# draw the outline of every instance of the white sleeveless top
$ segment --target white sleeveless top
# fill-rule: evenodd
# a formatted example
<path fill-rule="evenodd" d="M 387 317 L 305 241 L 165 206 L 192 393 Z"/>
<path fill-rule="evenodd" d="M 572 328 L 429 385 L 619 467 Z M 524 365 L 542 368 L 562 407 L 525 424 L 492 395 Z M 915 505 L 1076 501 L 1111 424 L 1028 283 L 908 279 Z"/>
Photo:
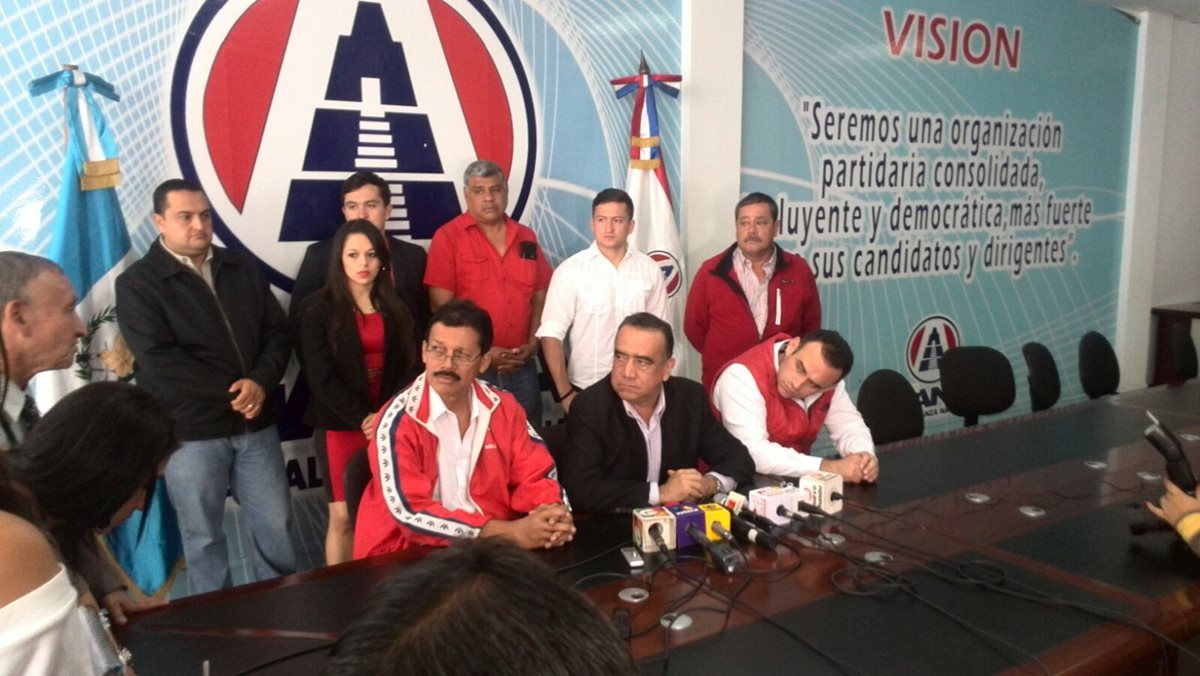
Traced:
<path fill-rule="evenodd" d="M 93 670 L 87 630 L 75 609 L 78 603 L 78 592 L 71 583 L 66 569 L 60 565 L 60 570 L 54 577 L 33 591 L 0 608 L 0 675 L 18 674 L 25 675 L 90 674 Z"/>

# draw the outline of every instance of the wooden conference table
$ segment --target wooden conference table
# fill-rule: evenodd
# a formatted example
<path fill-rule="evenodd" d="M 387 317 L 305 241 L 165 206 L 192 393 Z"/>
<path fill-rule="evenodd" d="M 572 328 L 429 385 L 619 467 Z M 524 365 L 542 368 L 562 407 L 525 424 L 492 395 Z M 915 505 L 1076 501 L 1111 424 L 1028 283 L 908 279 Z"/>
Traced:
<path fill-rule="evenodd" d="M 1126 523 L 1126 505 L 1161 494 L 1162 486 L 1143 474 L 1164 472 L 1162 459 L 1142 437 L 1147 408 L 1182 437 L 1193 466 L 1200 467 L 1200 382 L 1149 389 L 880 448 L 881 483 L 847 488 L 846 524 L 828 519 L 802 532 L 803 539 L 825 549 L 804 547 L 794 538 L 774 551 L 746 549 L 751 573 L 718 574 L 691 558 L 631 578 L 617 548 L 629 540 L 629 516 L 581 518 L 575 543 L 543 555 L 566 582 L 580 585 L 606 616 L 628 616 L 630 649 L 646 673 L 1012 673 L 1151 673 L 1191 658 L 1159 642 L 1148 628 L 1180 641 L 1200 632 L 1200 562 L 1172 531 L 1131 536 Z M 139 674 L 199 674 L 206 659 L 213 674 L 262 673 L 293 674 L 321 673 L 328 645 L 357 613 L 375 583 L 398 570 L 413 555 L 396 555 L 351 563 L 187 599 L 139 617 L 118 636 L 133 652 Z M 632 585 L 650 589 L 650 599 L 634 605 L 618 599 L 619 590 Z M 866 555 L 894 557 L 881 573 L 847 562 Z M 658 618 L 669 610 L 685 613 L 688 628 L 662 629 Z M 987 495 L 987 503 L 968 502 L 968 493 Z M 1041 517 L 1021 512 L 1029 506 L 1041 509 Z M 831 546 L 829 534 L 846 539 Z"/>

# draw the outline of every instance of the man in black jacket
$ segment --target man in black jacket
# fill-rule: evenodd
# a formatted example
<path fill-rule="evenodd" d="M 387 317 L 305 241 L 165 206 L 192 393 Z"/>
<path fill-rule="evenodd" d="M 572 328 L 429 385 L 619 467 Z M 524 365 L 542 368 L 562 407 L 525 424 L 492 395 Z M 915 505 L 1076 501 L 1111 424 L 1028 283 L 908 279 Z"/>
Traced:
<path fill-rule="evenodd" d="M 428 295 L 423 284 L 427 255 L 423 247 L 389 235 L 386 239 L 392 261 L 391 270 L 395 289 L 414 320 L 414 345 L 421 343 L 430 315 Z M 347 178 L 341 188 L 343 200 L 342 213 L 346 221 L 357 219 L 369 220 L 382 233 L 393 210 L 389 185 L 385 180 L 372 172 L 358 172 Z M 308 246 L 296 277 L 289 306 L 289 313 L 294 324 L 298 324 L 299 313 L 303 299 L 324 286 L 331 259 L 332 239 L 324 239 Z M 334 224 L 329 233 L 337 228 Z"/>
<path fill-rule="evenodd" d="M 296 556 L 290 537 L 290 497 L 271 394 L 283 375 L 290 352 L 287 319 L 253 259 L 241 253 L 212 245 L 211 206 L 199 185 L 174 178 L 161 184 L 154 192 L 154 220 L 161 234 L 144 256 L 116 279 L 119 327 L 137 361 L 137 382 L 159 399 L 175 419 L 182 444 L 167 465 L 165 476 L 171 500 L 177 512 L 193 590 L 199 593 L 230 586 L 231 578 L 222 524 L 227 490 L 240 503 L 253 537 L 255 575 L 260 579 L 295 572 Z"/>
<path fill-rule="evenodd" d="M 685 378 L 672 377 L 674 340 L 670 325 L 650 313 L 636 313 L 623 320 L 617 332 L 611 375 L 583 391 L 572 406 L 568 418 L 568 445 L 559 462 L 560 478 L 574 509 L 583 512 L 601 512 L 681 501 L 703 501 L 719 491 L 728 491 L 752 479 L 754 464 L 745 446 L 722 427 L 713 416 L 703 386 Z M 704 475 L 696 467 L 701 458 L 710 467 Z"/>

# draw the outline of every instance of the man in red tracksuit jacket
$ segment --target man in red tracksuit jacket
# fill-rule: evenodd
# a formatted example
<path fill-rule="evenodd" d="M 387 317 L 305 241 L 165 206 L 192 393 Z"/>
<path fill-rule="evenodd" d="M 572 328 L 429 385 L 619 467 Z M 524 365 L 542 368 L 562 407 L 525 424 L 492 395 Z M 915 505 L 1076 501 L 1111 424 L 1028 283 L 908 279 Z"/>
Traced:
<path fill-rule="evenodd" d="M 751 193 L 739 201 L 735 209 L 736 242 L 724 251 L 704 262 L 695 277 L 687 299 L 684 326 L 686 336 L 702 357 L 702 384 L 710 393 L 718 371 L 728 362 L 768 337 L 780 333 L 799 337 L 821 326 L 821 307 L 813 273 L 803 258 L 785 251 L 773 242 L 779 231 L 778 207 L 773 199 L 762 193 Z"/>
<path fill-rule="evenodd" d="M 476 378 L 488 366 L 493 327 L 487 313 L 469 301 L 459 299 L 443 304 L 433 314 L 423 347 L 425 373 L 381 408 L 367 453 L 373 476 L 361 499 L 355 531 L 354 558 L 360 558 L 420 545 L 441 547 L 461 538 L 503 536 L 526 548 L 562 546 L 574 535 L 573 520 L 548 450 L 529 424 L 523 409 L 513 396 Z"/>

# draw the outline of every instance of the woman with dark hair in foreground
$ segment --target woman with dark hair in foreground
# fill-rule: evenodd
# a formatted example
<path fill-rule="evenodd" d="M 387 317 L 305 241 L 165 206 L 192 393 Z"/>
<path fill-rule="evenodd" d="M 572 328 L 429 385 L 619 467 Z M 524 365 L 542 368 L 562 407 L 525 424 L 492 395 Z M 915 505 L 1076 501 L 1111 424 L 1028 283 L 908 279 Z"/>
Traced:
<path fill-rule="evenodd" d="M 0 459 L 0 573 L 0 673 L 49 674 L 93 672 L 87 632 L 76 609 L 80 596 L 67 570 L 77 565 L 82 547 L 94 546 L 94 534 L 107 532 L 142 507 L 172 452 L 178 447 L 173 422 L 150 395 L 131 385 L 116 382 L 92 383 L 68 395 L 45 414 L 21 446 Z"/>

